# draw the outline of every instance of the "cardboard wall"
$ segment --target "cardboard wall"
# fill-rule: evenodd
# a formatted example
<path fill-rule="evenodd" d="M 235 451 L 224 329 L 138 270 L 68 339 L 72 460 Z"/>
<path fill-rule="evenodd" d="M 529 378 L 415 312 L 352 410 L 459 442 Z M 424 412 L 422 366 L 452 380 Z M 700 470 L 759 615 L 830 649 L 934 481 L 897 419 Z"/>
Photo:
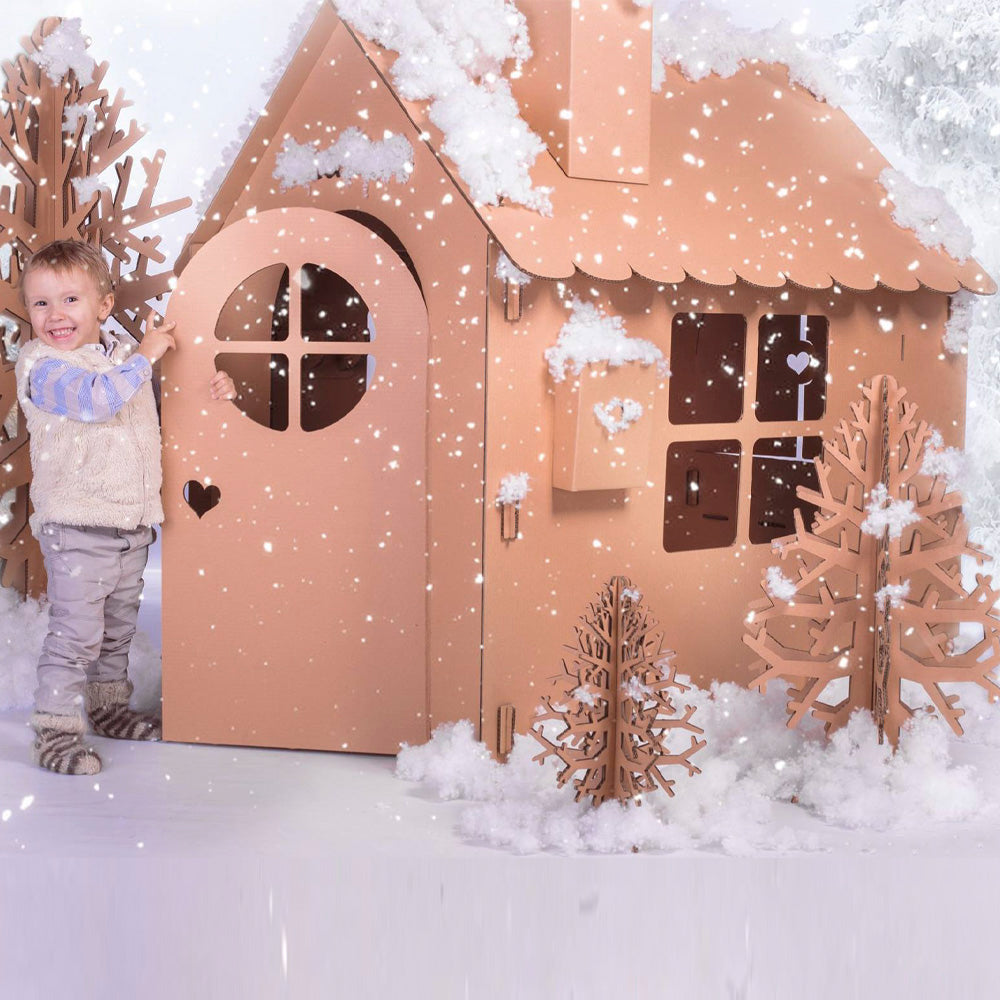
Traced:
<path fill-rule="evenodd" d="M 661 287 L 643 279 L 608 284 L 581 276 L 565 283 L 537 280 L 522 289 L 523 313 L 516 323 L 504 319 L 502 283 L 493 281 L 490 295 L 487 477 L 488 498 L 506 473 L 528 472 L 532 487 L 520 511 L 521 539 L 509 543 L 500 540 L 497 511 L 488 512 L 484 682 L 484 734 L 494 732 L 497 707 L 510 702 L 517 708 L 517 730 L 527 729 L 547 678 L 557 674 L 575 623 L 606 580 L 619 573 L 630 577 L 664 627 L 667 647 L 676 650 L 680 670 L 703 684 L 712 679 L 744 681 L 751 657 L 741 641 L 746 604 L 759 597 L 763 569 L 777 561 L 768 543 L 751 543 L 751 530 L 768 517 L 756 506 L 751 520 L 754 444 L 763 439 L 782 439 L 775 452 L 829 432 L 860 396 L 860 384 L 877 372 L 892 371 L 950 446 L 964 441 L 965 359 L 943 355 L 939 344 L 949 309 L 947 295 L 926 291 L 902 294 L 882 289 L 874 292 L 788 290 L 769 292 L 742 283 L 732 288 L 714 288 L 693 281 Z M 658 388 L 653 410 L 640 419 L 652 421 L 644 487 L 571 492 L 552 488 L 553 425 L 560 394 L 555 392 L 543 357 L 569 313 L 563 304 L 573 296 L 599 303 L 609 313 L 624 316 L 629 336 L 653 341 L 670 361 L 680 386 L 682 357 L 670 359 L 674 317 L 688 313 L 745 316 L 746 334 L 741 419 L 726 422 L 682 423 L 670 420 L 670 381 Z M 827 317 L 829 379 L 823 416 L 792 423 L 759 420 L 752 408 L 760 378 L 757 329 L 768 313 Z M 737 483 L 728 505 L 736 510 L 733 542 L 685 551 L 664 550 L 664 516 L 668 450 L 685 451 L 711 441 L 735 442 L 742 452 L 738 473 L 726 472 L 724 493 Z M 713 412 L 726 412 L 724 400 Z"/>

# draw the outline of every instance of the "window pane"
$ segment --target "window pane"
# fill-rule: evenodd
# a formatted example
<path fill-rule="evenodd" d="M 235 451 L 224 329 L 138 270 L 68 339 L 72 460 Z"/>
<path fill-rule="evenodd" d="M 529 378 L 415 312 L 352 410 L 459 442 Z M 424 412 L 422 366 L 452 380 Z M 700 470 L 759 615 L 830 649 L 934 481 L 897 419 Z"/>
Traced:
<path fill-rule="evenodd" d="M 321 342 L 340 341 L 366 342 L 371 340 L 368 308 L 360 295 L 347 280 L 335 272 L 319 265 L 310 263 L 303 266 L 300 275 L 302 294 L 302 336 L 304 340 Z"/>
<path fill-rule="evenodd" d="M 673 443 L 668 449 L 667 457 L 663 544 L 666 551 L 681 551 L 729 546 L 735 540 L 739 482 L 740 446 L 737 439 Z"/>
<path fill-rule="evenodd" d="M 349 413 L 358 403 L 364 394 L 374 372 L 375 360 L 373 356 L 361 354 L 306 354 L 301 359 L 301 426 L 306 431 L 318 430 L 329 426 Z"/>
<path fill-rule="evenodd" d="M 674 315 L 671 335 L 669 420 L 676 424 L 734 422 L 742 415 L 745 357 L 746 319 L 740 314 L 702 314 L 684 313 Z"/>
<path fill-rule="evenodd" d="M 816 506 L 797 500 L 796 487 L 800 485 L 815 490 L 819 487 L 813 459 L 822 452 L 822 440 L 819 436 L 773 439 L 760 439 L 755 442 L 752 469 L 750 521 L 749 537 L 752 544 L 768 543 L 776 538 L 791 534 L 795 531 L 793 511 L 796 507 L 801 508 L 806 526 L 810 525 L 816 510 Z"/>
<path fill-rule="evenodd" d="M 288 426 L 288 359 L 286 355 L 273 354 L 227 353 L 217 354 L 216 369 L 228 372 L 233 379 L 237 390 L 236 406 L 251 419 L 265 427 L 275 430 L 286 430 Z"/>
<path fill-rule="evenodd" d="M 827 359 L 828 321 L 825 316 L 769 315 L 760 319 L 758 358 L 756 416 L 761 421 L 783 420 L 796 421 L 820 419 L 825 412 Z"/>
<path fill-rule="evenodd" d="M 289 270 L 282 264 L 275 264 L 256 272 L 240 284 L 227 299 L 216 324 L 215 335 L 217 339 L 228 341 L 267 340 L 280 341 L 287 340 L 289 331 L 288 305 L 289 297 Z"/>

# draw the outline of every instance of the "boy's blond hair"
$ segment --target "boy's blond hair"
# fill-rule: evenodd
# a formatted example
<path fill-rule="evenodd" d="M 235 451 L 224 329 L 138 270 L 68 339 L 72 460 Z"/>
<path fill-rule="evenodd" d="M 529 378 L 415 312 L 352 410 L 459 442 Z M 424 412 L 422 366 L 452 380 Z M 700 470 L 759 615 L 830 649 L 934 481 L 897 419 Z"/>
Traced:
<path fill-rule="evenodd" d="M 30 274 L 41 268 L 47 268 L 59 272 L 64 272 L 75 268 L 84 271 L 94 282 L 101 297 L 114 293 L 112 278 L 109 268 L 103 254 L 99 248 L 91 244 L 75 240 L 58 240 L 49 243 L 32 255 L 24 265 L 20 277 L 20 290 L 23 301 L 25 282 Z"/>

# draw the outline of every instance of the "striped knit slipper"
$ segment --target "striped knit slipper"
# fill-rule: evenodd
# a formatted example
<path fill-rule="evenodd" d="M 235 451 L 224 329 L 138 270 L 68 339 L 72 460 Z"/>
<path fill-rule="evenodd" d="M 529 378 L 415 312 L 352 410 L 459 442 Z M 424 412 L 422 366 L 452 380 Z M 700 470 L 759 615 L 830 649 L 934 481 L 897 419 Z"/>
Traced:
<path fill-rule="evenodd" d="M 85 700 L 92 731 L 97 735 L 114 739 L 156 741 L 162 738 L 161 721 L 154 716 L 131 709 L 128 702 L 134 688 L 128 678 L 116 681 L 87 683 Z"/>
<path fill-rule="evenodd" d="M 80 716 L 37 713 L 31 715 L 30 724 L 37 734 L 33 747 L 32 758 L 37 765 L 57 773 L 79 775 L 93 775 L 101 772 L 102 764 L 100 756 L 92 749 L 84 745 L 82 738 L 85 729 L 83 720 Z"/>

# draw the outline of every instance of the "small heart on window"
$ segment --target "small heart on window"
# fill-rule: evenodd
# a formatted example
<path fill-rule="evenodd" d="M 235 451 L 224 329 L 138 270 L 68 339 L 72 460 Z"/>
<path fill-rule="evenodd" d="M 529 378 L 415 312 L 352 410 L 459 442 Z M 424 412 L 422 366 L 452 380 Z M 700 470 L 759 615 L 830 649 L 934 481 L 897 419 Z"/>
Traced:
<path fill-rule="evenodd" d="M 221 493 L 219 487 L 213 484 L 205 488 L 197 479 L 185 483 L 183 494 L 185 500 L 198 517 L 199 519 L 220 503 Z"/>
<path fill-rule="evenodd" d="M 808 352 L 803 351 L 796 354 L 791 354 L 787 355 L 786 361 L 789 368 L 793 370 L 797 375 L 801 375 L 804 370 L 809 366 L 812 359 Z"/>

